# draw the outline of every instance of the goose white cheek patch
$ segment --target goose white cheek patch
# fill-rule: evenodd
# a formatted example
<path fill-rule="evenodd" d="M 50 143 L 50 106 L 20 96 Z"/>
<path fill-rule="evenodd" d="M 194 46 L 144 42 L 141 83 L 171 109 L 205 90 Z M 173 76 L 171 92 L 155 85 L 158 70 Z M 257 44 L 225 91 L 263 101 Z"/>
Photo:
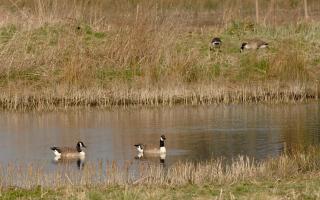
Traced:
<path fill-rule="evenodd" d="M 267 48 L 269 46 L 267 45 L 261 45 L 260 48 Z"/>
<path fill-rule="evenodd" d="M 60 156 L 62 154 L 60 153 L 56 150 L 54 150 L 54 154 L 57 156 Z"/>
<path fill-rule="evenodd" d="M 137 149 L 139 152 L 143 152 L 143 150 L 140 145 L 139 147 L 138 145 Z"/>

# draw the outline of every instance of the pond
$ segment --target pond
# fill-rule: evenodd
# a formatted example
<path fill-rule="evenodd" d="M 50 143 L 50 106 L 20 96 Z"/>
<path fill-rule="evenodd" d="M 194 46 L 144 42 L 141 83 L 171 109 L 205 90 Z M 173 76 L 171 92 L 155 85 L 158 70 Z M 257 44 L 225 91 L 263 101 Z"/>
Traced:
<path fill-rule="evenodd" d="M 137 107 L 125 109 L 121 108 L 115 108 L 110 110 L 92 109 L 82 109 L 65 111 L 43 112 L 4 112 L 0 113 L 0 160 L 1 164 L 16 163 L 24 163 L 41 164 L 47 171 L 55 171 L 59 163 L 53 161 L 54 155 L 50 148 L 52 146 L 75 146 L 77 141 L 81 140 L 87 145 L 85 162 L 104 162 L 115 161 L 122 163 L 129 161 L 136 162 L 151 162 L 156 163 L 165 162 L 167 167 L 179 161 L 205 161 L 210 159 L 223 157 L 230 160 L 240 154 L 260 160 L 279 155 L 284 151 L 300 145 L 316 145 L 320 143 L 320 103 L 314 103 L 286 104 L 212 105 L 204 106 L 184 106 L 145 108 Z M 159 157 L 144 157 L 138 160 L 134 158 L 137 154 L 134 144 L 139 143 L 151 143 L 158 146 L 161 133 L 165 135 L 167 139 L 165 144 L 167 149 L 165 160 L 160 161 Z M 72 165 L 77 171 L 80 163 Z"/>

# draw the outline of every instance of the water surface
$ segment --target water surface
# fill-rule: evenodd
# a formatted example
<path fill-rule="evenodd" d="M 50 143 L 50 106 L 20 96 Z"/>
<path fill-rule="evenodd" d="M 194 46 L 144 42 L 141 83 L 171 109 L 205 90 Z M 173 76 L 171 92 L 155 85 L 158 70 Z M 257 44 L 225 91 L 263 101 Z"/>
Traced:
<path fill-rule="evenodd" d="M 74 146 L 79 139 L 88 146 L 86 160 L 92 162 L 103 161 L 115 161 L 120 162 L 129 161 L 140 162 L 134 159 L 136 152 L 133 144 L 142 142 L 159 145 L 159 138 L 161 134 L 165 134 L 167 138 L 166 145 L 168 151 L 165 162 L 168 166 L 180 160 L 203 161 L 213 158 L 223 157 L 230 159 L 240 154 L 249 156 L 259 160 L 279 155 L 286 149 L 299 145 L 318 145 L 320 141 L 320 103 L 307 103 L 303 104 L 279 104 L 275 105 L 265 104 L 235 105 L 185 106 L 146 108 L 114 109 L 110 110 L 84 109 L 75 111 L 14 113 L 10 112 L 0 112 L 0 163 L 41 163 L 46 169 L 55 171 L 57 165 L 52 160 L 54 156 L 49 148 L 54 145 L 61 146 Z M 160 162 L 159 158 L 147 159 L 143 161 Z"/>

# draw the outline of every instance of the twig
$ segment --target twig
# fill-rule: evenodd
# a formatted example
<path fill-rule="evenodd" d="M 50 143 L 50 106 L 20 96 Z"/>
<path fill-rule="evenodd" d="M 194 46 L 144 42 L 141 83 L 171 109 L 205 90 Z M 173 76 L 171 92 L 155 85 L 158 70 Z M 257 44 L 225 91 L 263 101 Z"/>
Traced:
<path fill-rule="evenodd" d="M 65 174 L 66 177 L 69 182 L 73 187 L 74 185 L 71 180 L 68 176 L 69 175 Z"/>

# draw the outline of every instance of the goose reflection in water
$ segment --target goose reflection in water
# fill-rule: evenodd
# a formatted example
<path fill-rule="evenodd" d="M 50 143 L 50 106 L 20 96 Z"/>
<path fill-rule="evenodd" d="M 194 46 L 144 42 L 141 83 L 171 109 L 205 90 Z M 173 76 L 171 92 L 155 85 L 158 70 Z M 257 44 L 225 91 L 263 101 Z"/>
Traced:
<path fill-rule="evenodd" d="M 84 158 L 80 158 L 68 159 L 57 156 L 56 156 L 53 161 L 55 164 L 70 165 L 74 163 L 76 163 L 77 168 L 80 170 L 82 170 L 83 169 L 85 164 L 85 160 Z"/>
<path fill-rule="evenodd" d="M 143 154 L 145 153 L 139 152 L 134 158 L 138 160 L 145 161 L 149 160 L 150 161 L 155 161 L 155 158 L 159 158 L 160 160 L 160 165 L 165 167 L 165 164 L 166 154 L 160 154 L 159 157 L 153 156 L 147 156 Z"/>
<path fill-rule="evenodd" d="M 160 154 L 160 166 L 161 164 L 164 168 L 166 165 L 165 164 L 166 154 Z"/>

